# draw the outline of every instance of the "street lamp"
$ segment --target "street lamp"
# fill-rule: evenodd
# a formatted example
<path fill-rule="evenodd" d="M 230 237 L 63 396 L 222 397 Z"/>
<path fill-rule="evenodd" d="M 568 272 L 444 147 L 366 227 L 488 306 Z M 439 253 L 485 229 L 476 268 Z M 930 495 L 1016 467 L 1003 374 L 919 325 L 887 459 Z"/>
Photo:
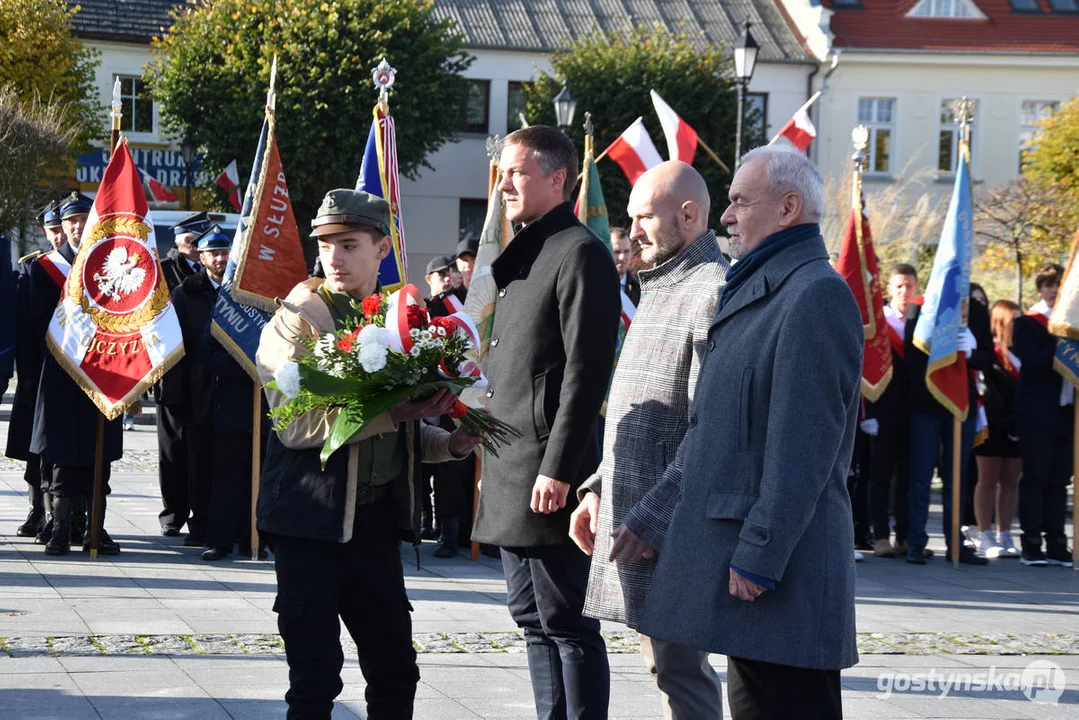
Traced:
<path fill-rule="evenodd" d="M 566 132 L 573 122 L 577 103 L 576 99 L 569 90 L 568 86 L 564 83 L 562 89 L 554 98 L 554 102 L 556 117 L 556 122 L 559 128 Z"/>
<path fill-rule="evenodd" d="M 741 149 L 743 136 L 745 93 L 753 74 L 758 53 L 760 47 L 750 32 L 751 22 L 746 20 L 744 24 L 744 33 L 734 48 L 735 74 L 735 80 L 737 88 L 737 107 L 735 149 L 735 168 L 739 168 L 741 161 Z"/>
<path fill-rule="evenodd" d="M 185 167 L 185 210 L 191 210 L 191 189 L 193 178 L 193 165 L 196 155 L 197 148 L 193 140 L 189 137 L 185 136 L 181 143 L 181 154 Z"/>

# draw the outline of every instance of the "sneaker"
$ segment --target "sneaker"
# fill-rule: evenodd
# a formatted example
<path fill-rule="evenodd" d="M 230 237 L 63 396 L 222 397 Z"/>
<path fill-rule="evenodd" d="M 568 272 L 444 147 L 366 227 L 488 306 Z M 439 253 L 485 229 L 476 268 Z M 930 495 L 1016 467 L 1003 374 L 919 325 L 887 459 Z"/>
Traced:
<path fill-rule="evenodd" d="M 888 539 L 878 539 L 873 548 L 873 553 L 875 557 L 889 558 L 895 558 L 898 550 L 892 546 Z"/>
<path fill-rule="evenodd" d="M 1049 565 L 1069 568 L 1073 567 L 1072 552 L 1064 545 L 1057 545 L 1049 542 L 1045 555 L 1047 565 Z"/>
<path fill-rule="evenodd" d="M 854 550 L 854 558 L 855 562 L 860 562 L 864 560 L 864 554 L 858 550 Z"/>
<path fill-rule="evenodd" d="M 125 417 L 122 424 L 124 431 L 130 431 L 135 429 L 135 422 L 133 418 Z"/>
<path fill-rule="evenodd" d="M 974 526 L 963 525 L 961 528 L 961 534 L 964 538 L 963 545 L 968 548 L 975 550 L 978 548 L 981 536 L 980 530 Z"/>
<path fill-rule="evenodd" d="M 1039 549 L 1024 549 L 1021 554 L 1020 561 L 1023 565 L 1037 567 L 1043 567 L 1047 565 L 1047 559 L 1045 554 Z"/>
<path fill-rule="evenodd" d="M 1016 546 L 1010 531 L 1002 531 L 997 533 L 997 544 L 1003 549 L 1000 557 L 1009 558 L 1016 558 L 1020 557 L 1020 551 Z"/>
<path fill-rule="evenodd" d="M 1004 548 L 999 545 L 993 531 L 984 531 L 981 534 L 978 546 L 976 550 L 977 554 L 990 559 L 1000 558 L 1004 552 Z"/>

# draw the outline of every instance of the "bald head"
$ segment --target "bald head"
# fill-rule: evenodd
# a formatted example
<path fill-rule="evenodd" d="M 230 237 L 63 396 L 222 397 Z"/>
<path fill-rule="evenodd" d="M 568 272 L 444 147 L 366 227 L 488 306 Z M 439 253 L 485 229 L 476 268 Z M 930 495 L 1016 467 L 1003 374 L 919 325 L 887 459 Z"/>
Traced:
<path fill-rule="evenodd" d="M 678 255 L 682 250 L 707 231 L 710 199 L 705 181 L 693 167 L 681 161 L 667 161 L 643 173 L 634 185 L 630 195 L 627 212 L 632 221 L 630 237 L 640 244 L 642 261 L 652 265 L 658 265 Z"/>

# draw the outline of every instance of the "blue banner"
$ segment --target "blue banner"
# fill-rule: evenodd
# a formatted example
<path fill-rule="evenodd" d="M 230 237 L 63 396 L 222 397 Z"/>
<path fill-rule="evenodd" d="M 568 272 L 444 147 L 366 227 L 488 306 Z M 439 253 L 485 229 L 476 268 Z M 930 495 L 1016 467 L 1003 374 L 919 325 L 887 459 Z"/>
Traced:
<path fill-rule="evenodd" d="M 146 172 L 154 179 L 171 188 L 183 188 L 186 183 L 186 169 L 180 152 L 166 149 L 141 148 L 129 145 L 129 149 L 137 167 Z M 76 182 L 97 185 L 101 182 L 110 154 L 103 148 L 96 148 L 92 151 L 80 154 L 76 161 Z M 211 184 L 212 180 L 200 169 L 201 154 L 192 162 L 192 187 L 203 187 Z"/>
<path fill-rule="evenodd" d="M 407 283 L 407 257 L 404 230 L 400 205 L 400 193 L 394 120 L 388 112 L 383 112 L 381 106 L 376 105 L 355 189 L 373 194 L 386 200 L 390 206 L 392 221 L 389 231 L 392 241 L 391 253 L 380 262 L 379 280 L 384 292 L 393 292 Z"/>

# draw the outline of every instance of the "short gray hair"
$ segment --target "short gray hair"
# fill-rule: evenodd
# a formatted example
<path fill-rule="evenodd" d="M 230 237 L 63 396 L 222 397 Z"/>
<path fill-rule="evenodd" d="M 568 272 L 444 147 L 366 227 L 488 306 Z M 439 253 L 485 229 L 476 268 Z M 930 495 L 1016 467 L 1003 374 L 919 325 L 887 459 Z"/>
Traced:
<path fill-rule="evenodd" d="M 802 197 L 804 205 L 804 214 L 819 222 L 824 213 L 825 192 L 823 179 L 818 169 L 803 153 L 781 146 L 764 146 L 753 149 L 742 157 L 742 165 L 754 158 L 761 157 L 765 159 L 768 181 L 774 201 L 786 194 L 792 192 Z"/>

